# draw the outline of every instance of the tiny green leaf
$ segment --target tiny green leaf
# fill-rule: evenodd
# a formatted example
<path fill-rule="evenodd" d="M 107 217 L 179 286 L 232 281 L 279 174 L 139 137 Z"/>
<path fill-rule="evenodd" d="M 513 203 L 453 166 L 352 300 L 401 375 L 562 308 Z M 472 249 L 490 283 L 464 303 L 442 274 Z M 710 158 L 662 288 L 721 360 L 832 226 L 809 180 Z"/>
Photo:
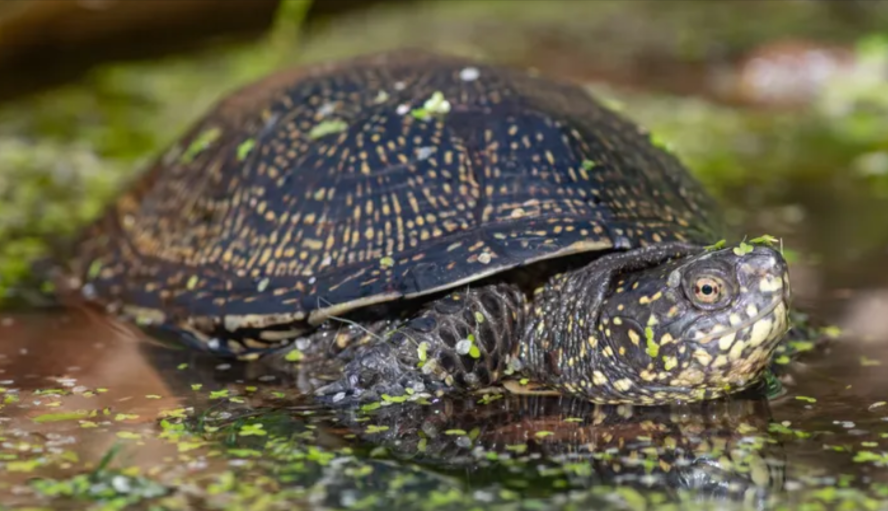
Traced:
<path fill-rule="evenodd" d="M 648 355 L 652 358 L 658 357 L 659 352 L 659 344 L 655 343 L 653 330 L 650 326 L 645 328 L 646 346 L 646 351 Z"/>
<path fill-rule="evenodd" d="M 348 128 L 348 124 L 344 121 L 340 120 L 326 120 L 317 124 L 309 131 L 308 135 L 310 139 L 315 140 L 331 134 L 339 133 L 344 131 Z"/>
<path fill-rule="evenodd" d="M 361 410 L 366 412 L 371 411 L 378 409 L 382 406 L 380 402 L 373 402 L 371 403 L 365 404 L 361 406 Z"/>
<path fill-rule="evenodd" d="M 427 111 L 433 114 L 447 114 L 450 110 L 450 103 L 445 98 L 442 92 L 437 91 L 432 94 L 432 96 L 424 103 L 423 108 Z"/>
<path fill-rule="evenodd" d="M 268 432 L 264 431 L 264 426 L 260 422 L 255 424 L 246 424 L 241 427 L 238 436 L 266 436 Z"/>
<path fill-rule="evenodd" d="M 749 241 L 750 244 L 759 244 L 771 246 L 774 244 L 779 242 L 779 239 L 771 235 L 765 234 L 764 235 L 754 238 Z"/>
<path fill-rule="evenodd" d="M 753 246 L 742 241 L 738 246 L 733 249 L 733 253 L 739 256 L 742 256 L 752 252 L 754 248 Z"/>
<path fill-rule="evenodd" d="M 428 342 L 423 341 L 418 345 L 417 350 L 417 354 L 420 362 L 425 362 L 427 359 L 427 353 L 429 346 Z"/>
<path fill-rule="evenodd" d="M 442 92 L 436 90 L 432 95 L 423 105 L 421 108 L 416 108 L 411 111 L 411 115 L 418 120 L 426 120 L 435 115 L 442 115 L 448 113 L 451 107 L 450 103 L 445 98 Z"/>
<path fill-rule="evenodd" d="M 239 145 L 237 149 L 237 157 L 238 161 L 244 161 L 255 146 L 255 140 L 251 138 L 246 140 Z"/>
<path fill-rule="evenodd" d="M 789 341 L 789 345 L 797 352 L 804 352 L 809 351 L 814 349 L 814 343 L 810 341 Z"/>
<path fill-rule="evenodd" d="M 708 251 L 713 251 L 718 250 L 722 248 L 726 245 L 726 241 L 725 239 L 721 239 L 715 243 L 704 248 Z"/>
<path fill-rule="evenodd" d="M 832 325 L 833 326 L 829 326 L 823 327 L 821 331 L 823 335 L 832 339 L 835 339 L 841 336 L 842 334 L 840 327 Z"/>
<path fill-rule="evenodd" d="M 478 401 L 479 404 L 488 404 L 498 399 L 500 399 L 504 396 L 501 394 L 484 394 Z"/>
<path fill-rule="evenodd" d="M 218 128 L 211 128 L 200 133 L 189 145 L 180 157 L 180 162 L 185 164 L 190 163 L 202 152 L 215 142 L 222 135 L 222 130 Z"/>

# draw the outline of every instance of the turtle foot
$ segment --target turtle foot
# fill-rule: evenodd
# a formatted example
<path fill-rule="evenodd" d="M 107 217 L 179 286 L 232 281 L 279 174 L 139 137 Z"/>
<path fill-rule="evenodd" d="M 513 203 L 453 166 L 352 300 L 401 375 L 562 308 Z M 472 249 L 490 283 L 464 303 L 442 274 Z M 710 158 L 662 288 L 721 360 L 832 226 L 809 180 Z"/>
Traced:
<path fill-rule="evenodd" d="M 430 396 L 429 388 L 435 386 L 417 368 L 415 363 L 412 367 L 399 357 L 397 347 L 388 343 L 368 347 L 345 365 L 339 379 L 316 390 L 315 395 L 322 403 L 344 406 L 390 401 L 399 402 Z"/>
<path fill-rule="evenodd" d="M 341 377 L 336 381 L 317 390 L 315 394 L 332 403 L 364 403 L 375 400 L 400 402 L 443 392 L 478 389 L 495 383 L 503 372 L 523 329 L 525 296 L 518 287 L 508 284 L 495 284 L 452 293 L 431 302 L 415 316 L 370 344 L 361 344 L 348 354 Z"/>

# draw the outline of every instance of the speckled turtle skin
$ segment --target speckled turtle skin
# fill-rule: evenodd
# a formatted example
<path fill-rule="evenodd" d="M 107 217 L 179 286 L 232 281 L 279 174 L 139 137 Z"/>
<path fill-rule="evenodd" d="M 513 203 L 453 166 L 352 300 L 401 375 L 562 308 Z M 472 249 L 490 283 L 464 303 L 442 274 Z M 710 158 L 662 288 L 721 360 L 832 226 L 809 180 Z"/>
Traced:
<path fill-rule="evenodd" d="M 762 245 L 738 256 L 734 246 L 708 252 L 703 247 L 718 240 L 724 230 L 715 203 L 672 155 L 653 145 L 647 132 L 600 105 L 578 86 L 556 82 L 524 71 L 413 51 L 399 51 L 279 73 L 225 98 L 107 210 L 79 241 L 65 282 L 91 300 L 146 325 L 171 331 L 188 344 L 222 355 L 249 358 L 285 352 L 294 345 L 344 360 L 341 378 L 317 391 L 337 402 L 481 387 L 513 374 L 600 402 L 654 403 L 705 399 L 744 388 L 756 379 L 785 328 L 789 285 L 784 261 L 776 251 Z M 703 259 L 721 268 L 714 283 L 731 298 L 718 308 L 695 305 L 684 277 Z M 563 260 L 563 272 L 539 271 L 530 288 L 517 282 L 515 268 L 557 268 Z M 629 290 L 617 283 L 624 276 L 643 276 Z M 633 329 L 607 324 L 618 311 Z"/>

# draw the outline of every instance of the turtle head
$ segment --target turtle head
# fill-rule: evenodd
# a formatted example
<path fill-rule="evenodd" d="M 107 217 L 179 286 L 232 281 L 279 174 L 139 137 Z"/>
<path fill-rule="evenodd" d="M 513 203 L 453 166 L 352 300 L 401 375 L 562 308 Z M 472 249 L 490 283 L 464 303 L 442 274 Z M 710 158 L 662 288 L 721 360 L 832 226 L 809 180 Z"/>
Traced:
<path fill-rule="evenodd" d="M 767 366 L 774 349 L 787 331 L 790 291 L 787 264 L 779 252 L 767 246 L 743 245 L 707 251 L 640 271 L 625 273 L 615 279 L 600 312 L 597 328 L 602 356 L 612 359 L 601 364 L 612 372 L 607 378 L 610 393 L 618 396 L 618 400 L 640 403 L 660 403 L 670 401 L 692 401 L 716 397 L 745 388 L 754 383 Z"/>

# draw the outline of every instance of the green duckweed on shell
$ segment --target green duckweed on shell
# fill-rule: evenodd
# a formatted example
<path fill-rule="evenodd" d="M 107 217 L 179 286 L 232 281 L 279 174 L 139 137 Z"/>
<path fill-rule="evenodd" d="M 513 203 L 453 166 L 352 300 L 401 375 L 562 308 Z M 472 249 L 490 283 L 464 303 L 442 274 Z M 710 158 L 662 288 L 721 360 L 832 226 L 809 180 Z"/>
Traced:
<path fill-rule="evenodd" d="M 319 139 L 328 135 L 344 132 L 348 128 L 348 124 L 342 120 L 324 120 L 313 127 L 308 133 L 308 137 L 313 140 Z"/>
<path fill-rule="evenodd" d="M 179 159 L 180 163 L 187 164 L 193 162 L 196 157 L 211 146 L 214 142 L 220 138 L 222 134 L 222 130 L 217 127 L 213 127 L 199 133 L 195 139 L 190 143 L 182 154 Z"/>

